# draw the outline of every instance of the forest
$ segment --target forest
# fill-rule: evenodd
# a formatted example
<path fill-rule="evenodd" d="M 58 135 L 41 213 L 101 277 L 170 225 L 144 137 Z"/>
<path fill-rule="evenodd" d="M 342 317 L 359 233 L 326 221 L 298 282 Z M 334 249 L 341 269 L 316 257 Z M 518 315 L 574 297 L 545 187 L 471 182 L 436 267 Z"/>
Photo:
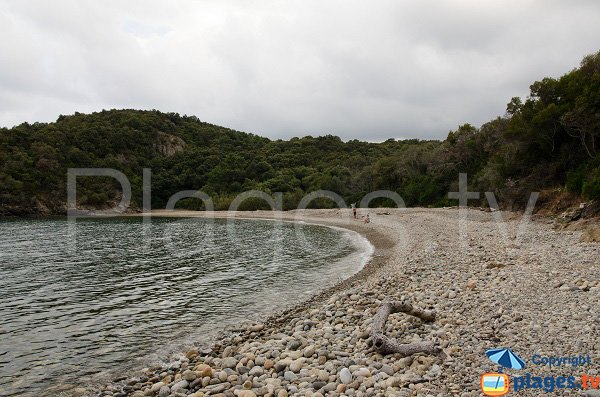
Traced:
<path fill-rule="evenodd" d="M 358 202 L 367 193 L 381 189 L 398 192 L 408 206 L 442 206 L 457 205 L 457 201 L 448 199 L 448 192 L 457 190 L 459 173 L 468 173 L 470 191 L 493 191 L 501 206 L 510 209 L 522 208 L 533 190 L 559 194 L 568 193 L 583 200 L 600 199 L 600 52 L 584 57 L 579 67 L 558 78 L 547 77 L 533 83 L 527 98 L 515 97 L 509 100 L 504 114 L 478 128 L 466 123 L 449 132 L 445 140 L 389 140 L 377 143 L 352 140 L 345 142 L 333 135 L 273 140 L 200 121 L 197 117 L 149 110 L 105 110 L 89 114 L 62 115 L 52 123 L 24 123 L 14 127 L 0 129 L 0 215 L 7 216 L 64 214 L 66 210 L 66 183 L 68 168 L 95 167 L 113 168 L 122 172 L 131 180 L 133 193 L 132 207 L 141 207 L 143 167 L 152 169 L 152 208 L 164 208 L 170 196 L 181 190 L 199 190 L 212 196 L 216 209 L 227 209 L 237 194 L 254 188 L 268 193 L 283 192 L 284 209 L 294 209 L 306 193 L 323 189 L 338 193 L 348 203 Z M 118 181 L 105 177 L 79 177 L 78 182 L 78 204 L 86 209 L 112 207 L 121 195 Z M 249 199 L 240 207 L 247 210 L 269 208 L 267 204 L 259 200 Z M 195 199 L 184 199 L 177 208 L 202 209 L 202 201 Z M 311 203 L 311 207 L 331 207 L 335 204 L 327 199 L 317 199 Z M 372 201 L 372 206 L 385 206 L 394 204 L 383 199 Z M 481 203 L 473 200 L 472 205 L 485 205 L 483 195 Z"/>

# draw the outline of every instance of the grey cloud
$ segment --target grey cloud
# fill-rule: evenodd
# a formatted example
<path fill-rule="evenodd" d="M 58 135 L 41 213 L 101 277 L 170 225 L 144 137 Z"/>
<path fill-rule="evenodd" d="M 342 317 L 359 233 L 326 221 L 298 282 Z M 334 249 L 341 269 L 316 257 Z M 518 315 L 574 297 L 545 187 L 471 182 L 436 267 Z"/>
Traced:
<path fill-rule="evenodd" d="M 196 115 L 202 120 L 274 138 L 331 133 L 347 139 L 384 140 L 388 138 L 441 138 L 462 122 L 480 124 L 504 113 L 505 105 L 513 95 L 526 96 L 530 83 L 545 76 L 557 76 L 575 67 L 583 56 L 598 50 L 600 5 L 593 1 L 519 1 L 485 2 L 471 0 L 453 1 L 277 1 L 253 2 L 229 1 L 55 1 L 9 0 L 0 4 L 0 125 L 10 126 L 25 121 L 52 121 L 59 115 L 113 108 L 156 109 Z"/>

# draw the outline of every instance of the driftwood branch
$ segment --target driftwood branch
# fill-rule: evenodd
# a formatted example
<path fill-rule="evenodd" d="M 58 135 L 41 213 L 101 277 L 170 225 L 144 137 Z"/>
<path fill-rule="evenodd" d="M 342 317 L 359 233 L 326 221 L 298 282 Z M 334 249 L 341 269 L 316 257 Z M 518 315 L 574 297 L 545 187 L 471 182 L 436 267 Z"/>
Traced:
<path fill-rule="evenodd" d="M 409 303 L 402 301 L 398 302 L 387 302 L 382 304 L 379 309 L 373 320 L 371 331 L 371 338 L 374 348 L 382 354 L 389 354 L 396 353 L 406 357 L 416 353 L 437 354 L 441 354 L 441 348 L 437 346 L 432 342 L 424 342 L 407 344 L 403 344 L 397 340 L 387 337 L 384 333 L 385 324 L 390 314 L 397 313 L 403 313 L 417 317 L 424 321 L 429 322 L 435 320 L 435 315 L 432 311 L 416 309 Z"/>

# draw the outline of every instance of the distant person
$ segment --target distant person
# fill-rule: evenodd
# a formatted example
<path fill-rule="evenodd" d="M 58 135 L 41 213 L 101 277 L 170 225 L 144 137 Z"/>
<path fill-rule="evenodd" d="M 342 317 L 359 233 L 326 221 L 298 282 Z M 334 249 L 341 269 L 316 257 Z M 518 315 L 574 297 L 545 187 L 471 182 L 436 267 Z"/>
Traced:
<path fill-rule="evenodd" d="M 357 211 L 355 203 L 353 203 L 352 205 L 351 203 L 352 212 L 353 210 L 353 215 L 354 219 L 357 219 Z"/>
<path fill-rule="evenodd" d="M 368 213 L 364 218 L 363 216 L 364 222 L 365 223 L 370 223 L 370 217 Z"/>

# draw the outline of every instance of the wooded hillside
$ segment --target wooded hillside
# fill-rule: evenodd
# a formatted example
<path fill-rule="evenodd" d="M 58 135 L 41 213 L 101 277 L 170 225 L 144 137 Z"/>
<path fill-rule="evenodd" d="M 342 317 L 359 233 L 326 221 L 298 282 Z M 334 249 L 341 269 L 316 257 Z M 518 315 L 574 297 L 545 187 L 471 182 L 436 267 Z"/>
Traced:
<path fill-rule="evenodd" d="M 155 111 L 113 110 L 59 117 L 54 123 L 25 123 L 15 127 L 0 129 L 0 214 L 7 215 L 65 213 L 67 169 L 71 167 L 109 167 L 123 172 L 131 179 L 133 190 L 133 205 L 141 206 L 142 168 L 152 168 L 152 207 L 163 209 L 170 195 L 182 190 L 199 189 L 212 196 L 217 209 L 226 209 L 238 193 L 251 189 L 284 193 L 284 208 L 293 209 L 307 192 L 324 189 L 338 193 L 349 203 L 359 201 L 365 194 L 380 189 L 397 191 L 409 206 L 432 206 L 455 205 L 456 201 L 447 199 L 447 193 L 457 188 L 459 171 L 468 173 L 470 191 L 494 191 L 502 206 L 514 208 L 525 204 L 530 192 L 551 189 L 568 191 L 585 199 L 600 199 L 600 52 L 584 58 L 580 67 L 558 78 L 544 78 L 531 84 L 529 98 L 511 98 L 504 115 L 477 128 L 465 123 L 450 133 L 445 141 L 397 140 L 391 139 L 381 143 L 371 143 L 354 140 L 346 142 L 335 136 L 306 137 L 287 140 L 271 140 L 203 122 L 196 117 Z M 81 205 L 91 207 L 108 205 L 119 198 L 118 183 L 109 178 L 90 177 L 78 179 L 78 193 Z M 266 208 L 266 204 L 257 200 L 245 202 L 245 209 Z M 191 199 L 181 202 L 181 207 L 200 208 L 200 201 Z M 332 206 L 331 201 L 315 200 L 313 206 Z M 373 206 L 391 204 L 384 201 L 372 201 Z"/>

